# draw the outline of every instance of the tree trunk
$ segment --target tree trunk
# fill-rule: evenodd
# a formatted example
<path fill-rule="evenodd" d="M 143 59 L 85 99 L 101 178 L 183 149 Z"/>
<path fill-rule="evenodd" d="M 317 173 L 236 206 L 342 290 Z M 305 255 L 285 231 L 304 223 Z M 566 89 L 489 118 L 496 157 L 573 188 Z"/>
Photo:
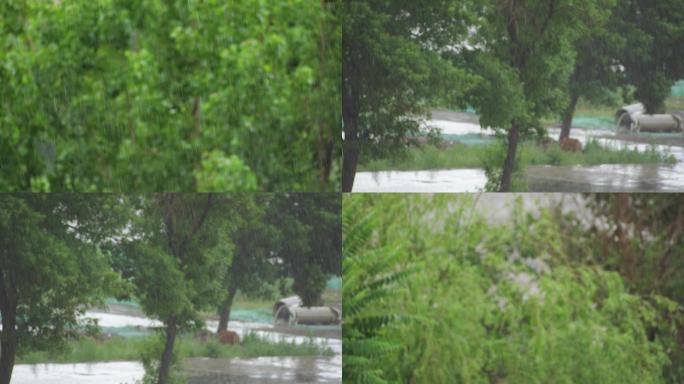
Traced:
<path fill-rule="evenodd" d="M 344 138 L 343 143 L 342 184 L 342 192 L 351 192 L 353 185 L 360 155 L 360 151 L 358 129 L 358 121 L 360 113 L 360 84 L 357 84 L 360 78 L 359 71 L 356 69 L 357 65 L 353 59 L 345 57 L 342 67 L 342 114 Z M 342 40 L 343 50 L 352 49 L 348 40 L 343 33 Z"/>
<path fill-rule="evenodd" d="M 351 192 L 352 190 L 360 153 L 357 141 L 349 142 L 345 139 L 343 158 L 342 175 L 342 192 Z"/>
<path fill-rule="evenodd" d="M 499 192 L 508 192 L 510 191 L 512 175 L 515 162 L 517 148 L 519 132 L 519 128 L 516 122 L 513 122 L 510 130 L 508 134 L 508 143 L 507 156 L 503 166 L 502 174 Z"/>
<path fill-rule="evenodd" d="M 159 368 L 159 372 L 157 384 L 166 384 L 168 383 L 170 367 L 171 366 L 174 344 L 177 331 L 177 327 L 176 318 L 172 316 L 166 321 L 166 337 L 165 346 L 161 358 Z"/>
<path fill-rule="evenodd" d="M 15 360 L 17 346 L 16 323 L 16 311 L 7 310 L 2 312 L 2 323 L 3 327 L 0 345 L 0 384 L 9 384 L 11 377 Z"/>
<path fill-rule="evenodd" d="M 11 379 L 14 364 L 18 341 L 17 339 L 16 322 L 17 297 L 10 281 L 10 286 L 8 286 L 2 273 L 0 273 L 0 315 L 2 318 L 2 330 L 0 334 L 0 384 L 9 384 Z"/>
<path fill-rule="evenodd" d="M 321 189 L 326 189 L 328 185 L 332 168 L 333 154 L 334 144 L 330 137 L 326 137 L 326 141 L 321 145 L 323 145 L 322 152 L 323 150 L 322 157 L 320 161 L 320 181 Z"/>
<path fill-rule="evenodd" d="M 351 91 L 346 91 L 343 97 L 343 102 L 342 109 L 344 128 L 343 154 L 342 175 L 342 192 L 351 192 L 352 190 L 360 154 L 360 150 L 358 140 L 358 108 L 354 107 L 357 104 Z"/>
<path fill-rule="evenodd" d="M 645 111 L 643 112 L 646 114 L 652 115 L 653 114 L 660 114 L 665 113 L 666 109 L 664 101 L 645 101 L 644 103 L 643 101 Z"/>
<path fill-rule="evenodd" d="M 237 291 L 237 284 L 232 284 L 231 282 L 229 289 L 228 296 L 223 302 L 220 308 L 220 317 L 217 332 L 226 331 L 229 321 L 232 304 Z"/>
<path fill-rule="evenodd" d="M 570 103 L 567 108 L 563 113 L 562 120 L 561 132 L 559 138 L 559 142 L 570 137 L 570 133 L 574 114 L 579 99 L 578 95 L 573 94 L 571 97 Z"/>

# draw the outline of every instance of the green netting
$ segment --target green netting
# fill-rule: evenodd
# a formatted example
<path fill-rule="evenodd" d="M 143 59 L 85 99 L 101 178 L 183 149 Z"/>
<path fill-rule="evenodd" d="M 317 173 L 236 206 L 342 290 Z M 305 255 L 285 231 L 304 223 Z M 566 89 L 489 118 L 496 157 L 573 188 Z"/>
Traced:
<path fill-rule="evenodd" d="M 114 298 L 109 298 L 105 300 L 106 304 L 110 305 L 114 304 L 119 305 L 123 305 L 130 306 L 135 308 L 139 308 L 139 304 L 137 302 L 130 300 L 118 300 Z"/>
<path fill-rule="evenodd" d="M 684 97 L 684 80 L 680 80 L 672 87 L 671 96 L 676 97 Z"/>
<path fill-rule="evenodd" d="M 335 290 L 341 290 L 342 285 L 342 281 L 341 277 L 334 277 L 330 279 L 329 279 L 326 286 L 328 289 Z"/>
<path fill-rule="evenodd" d="M 612 117 L 591 117 L 575 116 L 573 120 L 572 126 L 575 127 L 587 129 L 615 129 L 615 122 Z"/>
<path fill-rule="evenodd" d="M 448 141 L 461 143 L 467 145 L 484 145 L 489 143 L 495 138 L 492 136 L 484 135 L 482 134 L 472 133 L 470 134 L 455 135 L 453 134 L 443 134 L 441 135 L 444 140 Z"/>
<path fill-rule="evenodd" d="M 272 312 L 271 308 L 242 309 L 238 307 L 234 307 L 231 311 L 231 319 L 246 322 L 253 322 L 272 323 Z M 139 304 L 133 301 L 127 300 L 118 300 L 114 298 L 109 298 L 104 301 L 109 304 L 127 305 L 136 308 L 140 308 Z M 338 285 L 341 289 L 341 279 L 337 278 L 339 281 Z"/>
<path fill-rule="evenodd" d="M 149 335 L 155 331 L 150 328 L 139 327 L 129 326 L 124 327 L 101 327 L 101 332 L 105 334 L 110 334 L 119 336 L 127 338 L 132 337 L 141 337 Z"/>
<path fill-rule="evenodd" d="M 245 309 L 233 308 L 230 315 L 232 321 L 233 320 L 248 322 L 272 323 L 272 308 Z"/>

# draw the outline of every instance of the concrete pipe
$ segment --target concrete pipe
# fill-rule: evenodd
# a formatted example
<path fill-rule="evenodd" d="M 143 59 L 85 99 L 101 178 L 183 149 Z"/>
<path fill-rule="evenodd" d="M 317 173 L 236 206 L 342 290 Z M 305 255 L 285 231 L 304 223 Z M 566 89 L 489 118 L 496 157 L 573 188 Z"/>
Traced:
<path fill-rule="evenodd" d="M 338 324 L 341 320 L 341 314 L 338 309 L 331 307 L 298 307 L 294 308 L 290 308 L 294 316 L 294 322 L 297 324 L 311 325 L 322 324 Z"/>
<path fill-rule="evenodd" d="M 635 119 L 644 112 L 644 107 L 642 103 L 637 103 L 631 105 L 625 106 L 618 110 L 615 115 L 616 123 L 618 129 L 627 130 L 634 130 Z"/>
<path fill-rule="evenodd" d="M 294 317 L 293 309 L 302 305 L 302 301 L 297 295 L 281 299 L 276 302 L 273 307 L 273 313 L 274 319 L 276 323 L 289 323 Z"/>
<path fill-rule="evenodd" d="M 682 121 L 673 115 L 669 114 L 662 114 L 660 115 L 640 115 L 636 117 L 635 126 L 636 124 L 636 131 L 643 132 L 661 133 L 676 132 L 682 132 Z"/>
<path fill-rule="evenodd" d="M 278 300 L 274 305 L 273 308 L 273 313 L 274 317 L 275 317 L 282 307 L 291 307 L 300 306 L 302 303 L 301 299 L 298 296 L 294 295 L 296 296 L 292 296 Z"/>

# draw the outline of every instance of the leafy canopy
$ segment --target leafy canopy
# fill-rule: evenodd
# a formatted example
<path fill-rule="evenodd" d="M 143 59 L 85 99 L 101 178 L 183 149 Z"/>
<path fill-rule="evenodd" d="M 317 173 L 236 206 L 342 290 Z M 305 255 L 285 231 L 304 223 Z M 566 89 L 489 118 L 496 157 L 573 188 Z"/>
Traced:
<path fill-rule="evenodd" d="M 339 104 L 340 1 L 293 0 L 289 1 L 104 0 L 46 1 L 11 0 L 0 5 L 0 154 L 0 191 L 173 191 L 334 190 L 338 170 Z"/>

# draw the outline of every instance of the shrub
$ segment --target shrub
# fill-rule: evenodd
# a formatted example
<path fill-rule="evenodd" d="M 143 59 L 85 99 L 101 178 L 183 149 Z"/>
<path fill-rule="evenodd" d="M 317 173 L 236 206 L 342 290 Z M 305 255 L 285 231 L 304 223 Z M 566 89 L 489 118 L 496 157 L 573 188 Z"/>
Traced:
<path fill-rule="evenodd" d="M 470 197 L 416 195 L 384 196 L 350 195 L 343 199 L 344 233 L 344 297 L 345 307 L 343 376 L 345 382 L 472 383 L 664 383 L 663 370 L 670 364 L 663 345 L 654 339 L 649 331 L 660 310 L 650 301 L 628 292 L 621 276 L 595 265 L 576 264 L 565 252 L 559 224 L 548 211 L 532 217 L 513 207 L 512 223 L 493 225 L 474 213 Z M 398 279 L 385 279 L 408 269 L 412 270 Z"/>

